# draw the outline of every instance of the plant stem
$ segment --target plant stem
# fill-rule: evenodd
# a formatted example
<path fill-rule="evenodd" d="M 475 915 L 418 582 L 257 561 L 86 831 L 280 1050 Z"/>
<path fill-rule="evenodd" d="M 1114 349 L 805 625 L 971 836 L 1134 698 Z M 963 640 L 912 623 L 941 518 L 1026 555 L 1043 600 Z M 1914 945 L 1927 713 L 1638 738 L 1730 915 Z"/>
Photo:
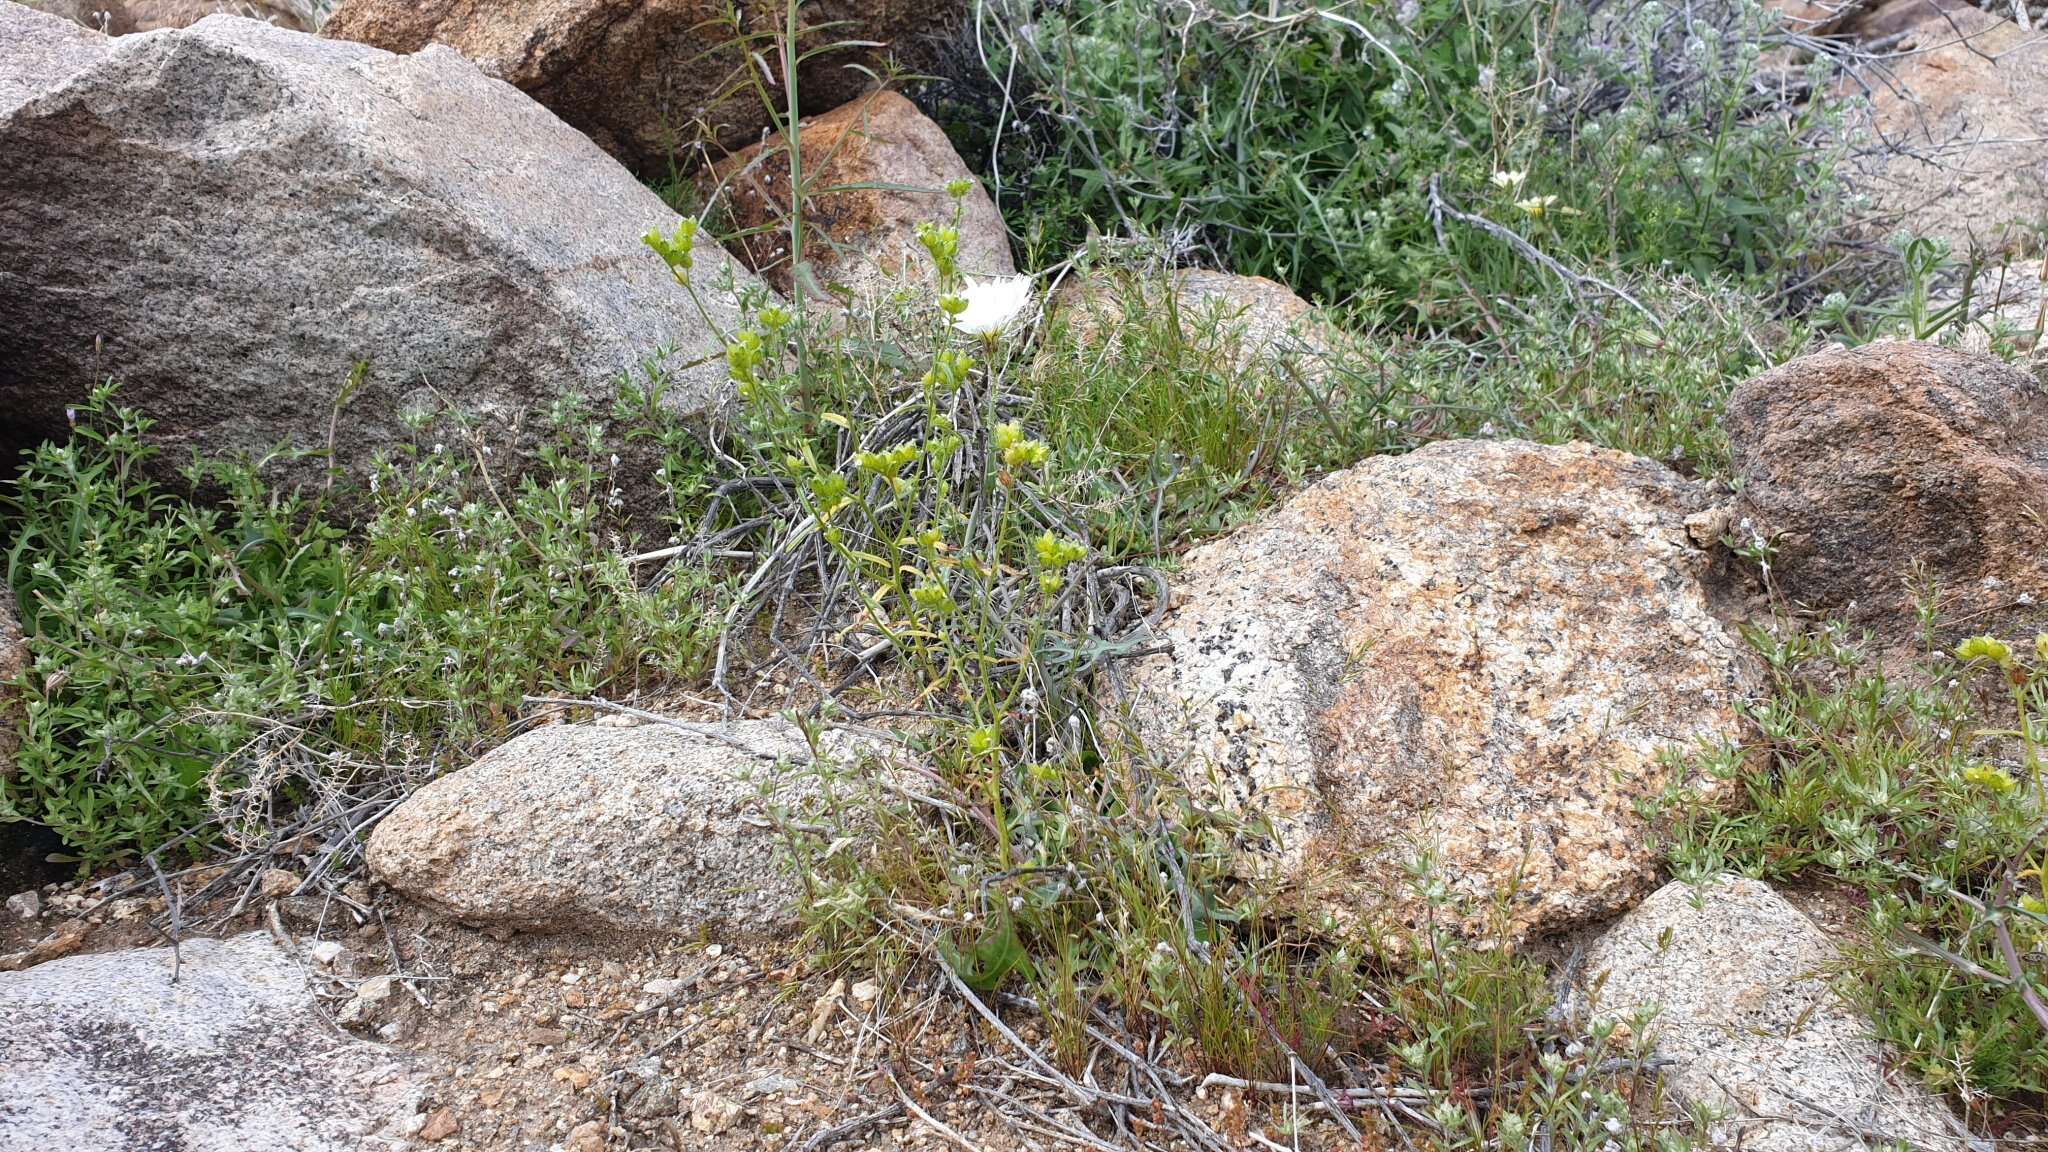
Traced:
<path fill-rule="evenodd" d="M 789 214 L 792 313 L 795 318 L 795 337 L 798 371 L 802 373 L 808 370 L 804 300 L 805 261 L 804 234 L 804 183 L 800 150 L 798 62 L 798 0 L 786 0 L 782 47 L 783 80 L 786 98 L 784 133 L 788 153 L 790 205 Z"/>

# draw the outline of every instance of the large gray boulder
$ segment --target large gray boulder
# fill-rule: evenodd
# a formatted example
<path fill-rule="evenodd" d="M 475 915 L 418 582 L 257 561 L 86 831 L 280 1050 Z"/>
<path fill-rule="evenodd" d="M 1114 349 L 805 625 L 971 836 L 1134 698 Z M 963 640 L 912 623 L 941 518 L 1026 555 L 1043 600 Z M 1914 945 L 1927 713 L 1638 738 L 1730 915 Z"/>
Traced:
<path fill-rule="evenodd" d="M 1705 494 L 1658 463 L 1588 446 L 1458 440 L 1367 462 L 1309 487 L 1259 524 L 1189 553 L 1163 633 L 1173 650 L 1128 665 L 1122 690 L 1131 719 L 1151 750 L 1181 767 L 1198 793 L 1271 833 L 1246 851 L 1243 867 L 1282 882 L 1315 914 L 1383 929 L 1434 921 L 1489 939 L 1499 927 L 1513 940 L 1620 911 L 1654 884 L 1658 859 L 1637 806 L 1683 775 L 1664 753 L 1739 734 L 1738 704 L 1758 685 L 1743 645 L 1717 615 L 1701 579 L 1708 565 L 1683 524 Z M 1439 883 L 1464 906 L 1432 911 L 1411 887 L 1408 864 L 1428 852 Z M 1493 923 L 1494 899 L 1505 900 L 1506 924 Z"/>
<path fill-rule="evenodd" d="M 122 399 L 155 419 L 165 462 L 282 444 L 321 452 L 331 441 L 350 466 L 408 435 L 404 414 L 447 403 L 472 411 L 499 445 L 533 443 L 554 400 L 573 391 L 603 401 L 652 348 L 673 343 L 693 360 L 715 349 L 716 335 L 639 235 L 678 218 L 618 164 L 529 98 L 443 47 L 404 57 L 235 17 L 211 16 L 186 29 L 110 39 L 11 3 L 0 3 L 0 401 L 16 440 L 62 434 L 66 408 L 106 376 L 122 381 Z M 709 243 L 697 255 L 711 325 L 728 326 L 736 309 L 711 283 L 726 272 L 756 284 Z M 669 398 L 688 408 L 721 395 L 723 369 L 715 362 L 677 371 Z M 338 423 L 333 409 L 359 360 L 369 371 Z M 307 461 L 297 475 L 320 476 L 323 464 Z"/>
<path fill-rule="evenodd" d="M 17 107 L 51 86 L 89 66 L 103 52 L 104 38 L 70 19 L 40 18 L 30 9 L 13 4 L 10 0 L 0 0 L 0 29 L 6 33 L 0 40 L 0 58 L 6 65 L 0 68 L 0 118 L 11 114 Z"/>
<path fill-rule="evenodd" d="M 416 792 L 381 822 L 369 840 L 367 858 L 374 877 L 400 892 L 468 923 L 491 927 L 566 932 L 652 931 L 686 933 L 717 927 L 774 931 L 792 924 L 800 889 L 778 861 L 778 836 L 766 818 L 774 805 L 801 795 L 786 768 L 809 766 L 810 751 L 795 729 L 778 721 L 749 721 L 723 727 L 715 737 L 664 726 L 553 725 L 530 731 Z"/>
<path fill-rule="evenodd" d="M 150 1152 L 173 1148 L 221 1152 L 287 1148 L 302 1152 L 367 1152 L 405 1147 L 404 1124 L 415 1111 L 425 1081 L 415 1068 L 380 1047 L 346 1038 L 321 1017 L 297 962 L 262 933 L 221 940 L 190 940 L 177 949 L 157 948 L 75 956 L 0 977 L 0 1152 Z"/>
<path fill-rule="evenodd" d="M 1711 1134 L 1713 1146 L 1768 1152 L 1826 1152 L 1907 1146 L 1931 1152 L 1962 1152 L 1968 1137 L 1946 1106 L 1919 1086 L 1887 1073 L 1882 1044 L 1871 1035 L 1869 1024 L 1828 985 L 1842 958 L 1834 946 L 1805 915 L 1760 881 L 1724 875 L 1700 887 L 1670 883 L 1604 933 L 1588 951 L 1583 972 L 1598 1016 L 1625 1022 L 1640 1012 L 1656 1011 L 1650 1027 L 1655 1059 L 1672 1062 L 1661 1073 L 1678 1106 L 1704 1106 L 1721 1116 Z"/>

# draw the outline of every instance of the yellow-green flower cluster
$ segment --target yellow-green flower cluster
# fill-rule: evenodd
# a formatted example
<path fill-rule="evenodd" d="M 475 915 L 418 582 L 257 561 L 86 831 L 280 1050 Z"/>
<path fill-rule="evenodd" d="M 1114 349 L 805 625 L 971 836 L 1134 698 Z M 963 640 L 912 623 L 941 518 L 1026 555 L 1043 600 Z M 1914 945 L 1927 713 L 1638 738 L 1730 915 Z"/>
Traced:
<path fill-rule="evenodd" d="M 831 519 L 848 500 L 848 487 L 846 479 L 836 472 L 812 477 L 810 484 L 816 514 L 821 521 Z"/>
<path fill-rule="evenodd" d="M 994 445 L 1005 466 L 1013 470 L 1042 467 L 1050 461 L 1050 447 L 1042 441 L 1026 437 L 1020 425 L 1015 422 L 1006 422 L 995 428 Z"/>
<path fill-rule="evenodd" d="M 906 442 L 883 451 L 861 451 L 856 454 L 856 462 L 861 468 L 884 478 L 893 480 L 899 476 L 902 470 L 917 459 L 921 451 L 919 445 L 913 442 Z"/>
<path fill-rule="evenodd" d="M 882 451 L 859 451 L 854 458 L 859 467 L 885 480 L 896 496 L 906 496 L 914 490 L 915 483 L 902 475 L 903 471 L 922 455 L 922 446 L 914 442 L 906 442 Z"/>
<path fill-rule="evenodd" d="M 1989 635 L 1981 635 L 1966 639 L 1957 645 L 1954 653 L 1957 659 L 1967 662 L 1979 660 L 1989 661 L 2003 667 L 2010 667 L 2012 663 L 2012 651 L 2007 644 Z"/>
<path fill-rule="evenodd" d="M 933 366 L 922 380 L 925 385 L 946 392 L 957 391 L 969 382 L 976 363 L 971 357 L 959 351 L 946 350 L 938 353 L 934 358 Z"/>
<path fill-rule="evenodd" d="M 973 730 L 968 734 L 967 747 L 970 754 L 977 756 L 985 756 L 994 753 L 999 746 L 1000 734 L 999 728 L 994 725 L 984 725 Z"/>
<path fill-rule="evenodd" d="M 767 361 L 761 335 L 750 329 L 740 331 L 726 350 L 730 377 L 740 386 L 742 398 L 753 399 L 753 390 L 759 385 L 758 370 Z"/>
<path fill-rule="evenodd" d="M 1078 542 L 1061 538 L 1048 531 L 1034 540 L 1034 550 L 1041 571 L 1039 581 L 1041 592 L 1048 597 L 1056 595 L 1064 585 L 1064 569 L 1071 564 L 1081 562 L 1087 555 L 1087 548 Z"/>
<path fill-rule="evenodd" d="M 651 229 L 643 238 L 643 242 L 661 257 L 679 282 L 687 282 L 690 269 L 694 266 L 694 245 L 699 226 L 695 218 L 685 218 L 677 223 L 672 237 L 664 237 L 658 229 Z"/>
<path fill-rule="evenodd" d="M 934 581 L 920 584 L 911 590 L 911 597 L 914 607 L 922 614 L 933 616 L 949 615 L 956 610 L 957 606 L 944 585 Z"/>
<path fill-rule="evenodd" d="M 949 225 L 939 225 L 928 222 L 920 222 L 916 227 L 915 236 L 932 258 L 943 283 L 958 274 L 959 234 L 957 228 Z"/>
<path fill-rule="evenodd" d="M 1041 568 L 1057 570 L 1086 558 L 1086 547 L 1078 542 L 1057 537 L 1049 531 L 1037 538 L 1033 545 Z"/>
<path fill-rule="evenodd" d="M 2003 795 L 2014 790 L 2016 783 L 2013 779 L 2001 770 L 1987 764 L 1972 764 L 1964 770 L 1962 775 L 1965 782 L 1973 786 L 1983 788 L 1995 794 Z"/>

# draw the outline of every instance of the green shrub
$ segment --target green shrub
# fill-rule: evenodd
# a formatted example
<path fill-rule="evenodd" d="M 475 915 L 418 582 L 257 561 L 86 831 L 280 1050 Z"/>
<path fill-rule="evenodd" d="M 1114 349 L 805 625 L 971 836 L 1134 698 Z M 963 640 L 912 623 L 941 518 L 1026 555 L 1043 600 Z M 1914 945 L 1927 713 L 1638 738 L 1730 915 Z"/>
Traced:
<path fill-rule="evenodd" d="M 640 678 L 696 675 L 707 650 L 703 626 L 709 577 L 687 571 L 643 594 L 619 557 L 620 517 L 597 424 L 574 402 L 553 413 L 557 438 L 534 473 L 492 482 L 488 448 L 446 421 L 377 461 L 356 531 L 343 530 L 318 501 L 265 486 L 260 462 L 194 464 L 187 476 L 226 493 L 217 507 L 194 504 L 145 478 L 150 422 L 117 404 L 109 385 L 78 410 L 70 442 L 39 447 L 19 474 L 7 578 L 17 595 L 34 662 L 25 680 L 28 719 L 18 778 L 0 787 L 0 816 L 38 820 L 53 828 L 89 863 L 153 848 L 207 823 L 239 790 L 304 787 L 270 772 L 268 736 L 282 727 L 310 745 L 397 766 L 450 767 L 509 723 L 523 693 L 540 689 L 582 693 Z"/>
<path fill-rule="evenodd" d="M 1151 0 L 991 0 L 982 17 L 991 74 L 1015 98 L 1021 129 L 1008 133 L 994 174 L 1004 204 L 1040 262 L 1057 262 L 1092 229 L 1170 238 L 1239 273 L 1273 276 L 1305 295 L 1432 324 L 1508 297 L 1563 291 L 1555 273 L 1457 213 L 1486 218 L 1572 269 L 1731 275 L 1766 285 L 1808 257 L 1839 215 L 1830 179 L 1837 152 L 1814 141 L 1836 115 L 1824 96 L 1803 105 L 1760 97 L 1759 59 L 1774 19 L 1748 0 L 1692 5 L 1641 4 L 1616 17 L 1570 0 L 1422 0 L 1389 6 L 1239 3 L 1194 8 Z"/>

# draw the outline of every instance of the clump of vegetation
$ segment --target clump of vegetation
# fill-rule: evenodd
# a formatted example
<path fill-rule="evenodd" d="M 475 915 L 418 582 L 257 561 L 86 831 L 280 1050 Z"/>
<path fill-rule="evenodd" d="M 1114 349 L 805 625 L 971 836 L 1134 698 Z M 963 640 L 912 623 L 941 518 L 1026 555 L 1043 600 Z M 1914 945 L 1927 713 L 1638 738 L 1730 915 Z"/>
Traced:
<path fill-rule="evenodd" d="M 1495 299 L 1560 291 L 1616 297 L 1591 279 L 1613 269 L 1630 283 L 1671 273 L 1773 285 L 1813 256 L 1835 220 L 1829 192 L 1838 152 L 1823 142 L 1838 113 L 1803 74 L 1791 76 L 1782 101 L 1760 80 L 1777 18 L 1748 0 L 1610 10 L 1576 3 L 1422 0 L 1396 5 L 1178 6 L 1143 0 L 1051 4 L 998 0 L 981 21 L 1006 114 L 1032 125 L 996 150 L 991 175 L 1038 259 L 1057 262 L 1092 230 L 1171 237 L 1235 272 L 1274 276 L 1309 297 L 1432 325 L 1452 311 L 1469 323 Z"/>
<path fill-rule="evenodd" d="M 1293 925 L 1268 891 L 1233 874 L 1231 864 L 1248 829 L 1197 805 L 1123 733 L 1101 732 L 1085 754 L 1018 771 L 992 755 L 975 765 L 945 764 L 932 780 L 904 778 L 891 762 L 821 772 L 825 811 L 785 825 L 796 868 L 808 887 L 807 927 L 827 953 L 865 971 L 933 959 L 953 972 L 959 995 L 1028 1010 L 1043 1022 L 1046 1060 L 1063 1075 L 1078 1077 L 1111 1036 L 1171 1128 L 1195 1123 L 1176 1111 L 1163 1079 L 1243 1095 L 1226 1114 L 1224 1135 L 1242 1140 L 1247 1126 L 1285 1133 L 1317 1099 L 1339 1102 L 1366 1132 L 1402 1126 L 1433 1147 L 1683 1147 L 1693 1130 L 1682 1124 L 1655 1133 L 1630 1121 L 1663 1105 L 1650 1069 L 1647 1021 L 1587 1021 L 1559 1009 L 1543 962 L 1493 940 L 1466 940 L 1437 927 L 1342 942 Z M 1003 791 L 1001 806 L 969 782 L 994 777 Z M 1006 812 L 1014 832 L 1007 845 L 993 827 L 996 811 Z M 1464 911 L 1444 908 L 1446 924 Z"/>
<path fill-rule="evenodd" d="M 1915 1072 L 1977 1110 L 1998 1111 L 2048 1100 L 2048 985 L 2038 958 L 2048 950 L 2048 796 L 2040 749 L 2048 728 L 2048 637 L 2019 650 L 1990 637 L 1975 638 L 1916 672 L 1889 674 L 1843 628 L 1754 634 L 1775 689 L 1751 710 L 1759 736 L 1753 745 L 1720 752 L 1702 767 L 1740 784 L 1746 803 L 1729 808 L 1676 797 L 1672 868 L 1683 878 L 1733 870 L 1778 883 L 1822 883 L 1852 893 L 1864 916 L 1862 939 L 1851 947 L 1843 987 L 1867 1009 L 1877 1028 Z"/>
<path fill-rule="evenodd" d="M 821 799 L 780 815 L 813 937 L 834 960 L 885 968 L 935 962 L 963 996 L 990 1013 L 1007 997 L 1041 1013 L 1051 1048 L 1019 1055 L 1057 1076 L 1079 1077 L 1100 1034 L 1178 1036 L 1164 1065 L 1124 1045 L 1134 1077 L 1213 1072 L 1256 1096 L 1281 1083 L 1399 1084 L 1391 1100 L 1451 1144 L 1535 1139 L 1600 1148 L 1622 1131 L 1642 1064 L 1610 1029 L 1556 1019 L 1542 964 L 1435 930 L 1341 946 L 1283 925 L 1256 889 L 1231 876 L 1242 827 L 1195 804 L 1092 706 L 1091 673 L 1144 650 L 1141 626 L 1166 608 L 1162 565 L 1179 545 L 1263 505 L 1302 472 L 1414 442 L 1421 379 L 1358 350 L 1240 359 L 1240 323 L 1225 313 L 1148 309 L 1136 294 L 1104 333 L 1055 321 L 1030 342 L 1028 282 L 963 283 L 956 269 L 957 219 L 921 229 L 937 290 L 853 311 L 832 340 L 817 313 L 758 306 L 726 347 L 741 406 L 715 448 L 718 491 L 740 494 L 704 525 L 692 548 L 744 551 L 712 687 L 747 702 L 765 674 L 812 732 L 849 724 L 898 746 L 848 770 L 817 757 Z M 648 241 L 688 283 L 696 234 L 687 229 Z M 1156 1080 L 1142 1089 L 1162 1123 L 1201 1129 Z M 1464 1103 L 1472 1085 L 1509 1082 L 1483 1109 Z M 722 675 L 729 658 L 753 677 L 744 686 Z M 1309 449 L 1299 428 L 1329 435 Z"/>
<path fill-rule="evenodd" d="M 1688 1147 L 1698 1116 L 1661 1125 L 1648 1028 L 1574 1019 L 1531 954 L 1431 927 L 1348 939 L 1306 928 L 1231 867 L 1252 828 L 1201 806 L 1093 705 L 1092 674 L 1142 651 L 1177 555 L 1324 471 L 1453 435 L 1592 440 L 1708 476 L 1726 472 L 1721 406 L 1733 382 L 1827 332 L 1935 334 L 1959 318 L 1929 302 L 1946 253 L 1901 243 L 1906 293 L 1897 300 L 1821 298 L 1815 255 L 1838 221 L 1827 98 L 1785 104 L 1757 82 L 1773 25 L 1750 0 L 1603 12 L 1564 0 L 1197 8 L 1148 0 L 996 1 L 981 13 L 1005 97 L 993 179 L 1040 268 L 1126 246 L 1275 277 L 1326 303 L 1339 346 L 1241 362 L 1232 316 L 1184 314 L 1133 291 L 1094 334 L 1058 319 L 1032 328 L 1029 284 L 966 285 L 956 270 L 958 212 L 919 231 L 938 289 L 825 318 L 803 266 L 787 304 L 750 293 L 721 351 L 739 399 L 734 411 L 687 433 L 661 415 L 659 374 L 626 388 L 608 420 L 564 400 L 538 469 L 494 477 L 489 445 L 450 414 L 377 462 L 347 526 L 327 495 L 273 490 L 259 462 L 194 465 L 227 499 L 203 508 L 143 478 L 149 426 L 105 388 L 83 406 L 70 443 L 40 447 L 20 476 L 8 569 L 34 652 L 20 778 L 0 785 L 0 816 L 50 824 L 88 864 L 112 860 L 352 787 L 366 762 L 434 771 L 461 763 L 507 731 L 527 694 L 595 695 L 626 686 L 685 684 L 745 713 L 785 709 L 810 730 L 854 726 L 891 747 L 850 771 L 819 762 L 817 800 L 777 813 L 823 957 L 871 967 L 927 961 L 969 1004 L 1036 1011 L 1047 1046 L 1023 1059 L 1080 1097 L 1090 1055 L 1115 1051 L 1156 1121 L 1206 1138 L 1175 1095 L 1203 1075 L 1246 1100 L 1225 1125 L 1297 1125 L 1311 1100 L 1347 1126 L 1373 1117 L 1432 1148 L 1624 1152 Z M 1707 764 L 1748 789 L 1742 809 L 1671 796 L 1674 871 L 1839 881 L 1866 894 L 1871 943 L 1854 954 L 1850 982 L 1915 1070 L 1985 1108 L 2040 1100 L 2048 1042 L 2006 948 L 2048 948 L 2039 739 L 2048 659 L 1982 642 L 1918 682 L 1884 676 L 1833 631 L 1757 637 L 1776 680 L 1754 711 L 1760 738 Z M 654 445 L 674 558 L 653 580 L 634 570 L 617 453 Z M 701 232 L 695 219 L 647 243 L 693 295 Z M 790 139 L 797 92 L 775 86 L 765 51 L 745 73 Z M 795 8 L 775 52 L 783 75 L 797 70 Z M 816 191 L 792 148 L 793 199 Z M 788 252 L 806 253 L 801 214 L 790 215 Z"/>
<path fill-rule="evenodd" d="M 597 420 L 577 401 L 560 402 L 539 467 L 516 479 L 491 477 L 491 448 L 451 421 L 421 423 L 414 439 L 375 463 L 353 533 L 313 494 L 272 489 L 263 478 L 263 461 L 195 463 L 188 478 L 226 493 L 218 506 L 198 505 L 146 477 L 150 424 L 104 386 L 77 410 L 69 442 L 38 447 L 17 476 L 7 568 L 34 661 L 24 681 L 27 721 L 16 780 L 0 781 L 0 818 L 36 820 L 56 830 L 85 864 L 152 849 L 211 824 L 224 799 L 255 787 L 286 808 L 318 783 L 334 754 L 435 771 L 483 748 L 516 718 L 522 694 L 538 690 L 586 693 L 644 677 L 695 676 L 708 654 L 709 577 L 686 571 L 643 591 L 621 558 L 622 511 Z"/>

